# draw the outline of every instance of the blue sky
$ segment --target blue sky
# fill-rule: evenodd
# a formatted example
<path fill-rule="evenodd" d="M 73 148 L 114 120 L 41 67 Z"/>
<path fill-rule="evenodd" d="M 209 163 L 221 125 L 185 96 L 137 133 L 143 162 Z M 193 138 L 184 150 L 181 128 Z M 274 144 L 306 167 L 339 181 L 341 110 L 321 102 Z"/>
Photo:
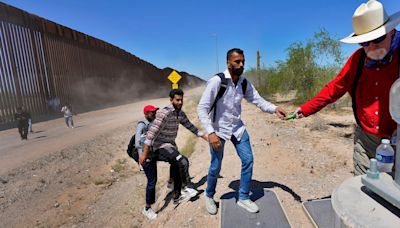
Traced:
<path fill-rule="evenodd" d="M 305 41 L 310 38 L 323 27 L 338 39 L 346 36 L 352 32 L 351 17 L 358 5 L 366 1 L 358 0 L 337 0 L 333 1 L 319 0 L 284 0 L 278 1 L 256 0 L 241 1 L 237 0 L 204 0 L 200 1 L 188 0 L 171 0 L 167 1 L 143 0 L 106 1 L 98 0 L 36 0 L 32 1 L 7 0 L 3 2 L 50 20 L 98 38 L 117 46 L 161 68 L 169 66 L 182 71 L 186 71 L 206 79 L 217 72 L 217 50 L 218 54 L 219 71 L 223 71 L 226 66 L 225 54 L 228 49 L 238 47 L 245 51 L 247 68 L 256 66 L 256 51 L 260 50 L 262 65 L 268 66 L 286 58 L 286 49 L 293 43 L 297 41 Z M 390 15 L 400 10 L 400 0 L 381 0 Z M 343 44 L 342 49 L 347 57 L 359 47 L 355 45 Z"/>

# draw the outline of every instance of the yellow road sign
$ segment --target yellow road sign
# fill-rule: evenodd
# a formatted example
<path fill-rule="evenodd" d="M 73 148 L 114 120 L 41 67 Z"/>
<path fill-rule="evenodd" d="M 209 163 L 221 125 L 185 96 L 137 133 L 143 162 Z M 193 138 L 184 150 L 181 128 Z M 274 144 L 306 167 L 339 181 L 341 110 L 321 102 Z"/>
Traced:
<path fill-rule="evenodd" d="M 168 77 L 168 78 L 172 83 L 176 84 L 182 77 L 174 70 L 173 70 Z"/>
<path fill-rule="evenodd" d="M 176 83 L 172 84 L 172 89 L 178 89 L 178 85 L 179 84 Z"/>

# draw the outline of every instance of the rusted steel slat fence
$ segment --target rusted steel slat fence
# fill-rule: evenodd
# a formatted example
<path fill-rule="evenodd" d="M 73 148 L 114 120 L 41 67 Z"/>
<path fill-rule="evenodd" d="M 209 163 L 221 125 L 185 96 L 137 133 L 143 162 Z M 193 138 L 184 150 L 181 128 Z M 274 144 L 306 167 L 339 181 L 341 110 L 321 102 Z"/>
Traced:
<path fill-rule="evenodd" d="M 144 92 L 150 90 L 160 92 L 169 90 L 170 86 L 165 77 L 170 69 L 161 70 L 149 63 L 117 47 L 98 39 L 37 16 L 0 2 L 0 125 L 14 123 L 14 114 L 17 107 L 22 106 L 30 112 L 34 118 L 48 117 L 59 113 L 61 104 L 68 103 L 77 110 L 88 110 L 121 101 L 128 101 L 141 96 Z M 194 85 L 203 82 L 199 79 L 184 73 L 181 83 Z"/>

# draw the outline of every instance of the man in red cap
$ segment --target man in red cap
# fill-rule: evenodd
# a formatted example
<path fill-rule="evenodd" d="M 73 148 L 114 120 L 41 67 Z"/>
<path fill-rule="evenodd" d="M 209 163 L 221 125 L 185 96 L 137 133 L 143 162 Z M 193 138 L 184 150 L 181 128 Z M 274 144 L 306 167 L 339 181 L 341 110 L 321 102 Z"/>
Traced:
<path fill-rule="evenodd" d="M 147 119 L 147 114 L 151 113 L 155 113 L 159 108 L 156 107 L 152 105 L 146 105 L 144 108 L 144 113 Z"/>
<path fill-rule="evenodd" d="M 145 116 L 145 120 L 139 121 L 139 122 L 136 129 L 135 143 L 135 147 L 136 149 L 137 147 L 139 156 L 142 154 L 143 150 L 143 145 L 146 135 L 147 131 L 149 128 L 151 123 L 155 118 L 156 113 L 159 108 L 152 105 L 146 105 L 143 110 Z M 143 170 L 141 166 L 140 165 L 141 171 Z"/>
<path fill-rule="evenodd" d="M 149 160 L 148 164 L 143 167 L 139 163 L 140 171 L 144 171 L 147 179 L 146 196 L 146 206 L 142 213 L 149 219 L 152 220 L 156 219 L 157 215 L 151 208 L 151 204 L 155 203 L 155 190 L 157 179 L 157 168 L 156 163 L 158 159 L 154 158 Z M 146 105 L 143 110 L 145 119 L 139 122 L 136 129 L 135 142 L 135 147 L 137 150 L 140 157 L 143 152 L 143 147 L 144 141 L 146 137 L 147 132 L 151 124 L 155 120 L 156 113 L 159 108 L 152 105 Z"/>

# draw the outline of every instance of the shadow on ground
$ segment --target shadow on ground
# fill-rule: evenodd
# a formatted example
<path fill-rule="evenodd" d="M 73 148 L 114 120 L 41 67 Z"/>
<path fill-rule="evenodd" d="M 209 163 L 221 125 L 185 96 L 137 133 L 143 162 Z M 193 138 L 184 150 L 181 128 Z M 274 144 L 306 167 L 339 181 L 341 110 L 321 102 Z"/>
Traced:
<path fill-rule="evenodd" d="M 252 180 L 251 185 L 251 191 L 262 190 L 266 188 L 276 188 L 274 187 L 280 188 L 290 194 L 291 194 L 294 199 L 295 200 L 299 202 L 303 202 L 302 201 L 301 197 L 290 188 L 288 186 L 275 182 L 272 181 L 262 182 L 256 180 Z M 240 180 L 234 180 L 236 181 L 232 181 L 229 185 L 229 187 L 237 192 L 238 192 L 240 184 Z M 259 198 L 257 198 L 253 200 L 257 200 Z"/>
<path fill-rule="evenodd" d="M 168 206 L 171 201 L 173 201 L 173 191 L 171 191 L 165 196 L 164 201 L 164 202 L 163 206 L 155 213 L 159 213 L 161 212 Z M 196 183 L 192 183 L 191 186 L 192 187 L 197 190 L 200 187 L 206 183 L 207 179 L 207 175 L 205 175 L 197 182 Z M 204 190 L 200 190 L 196 196 L 188 200 L 192 202 L 193 202 L 198 200 L 200 195 L 204 192 Z M 176 204 L 174 208 L 175 209 L 181 204 Z"/>

